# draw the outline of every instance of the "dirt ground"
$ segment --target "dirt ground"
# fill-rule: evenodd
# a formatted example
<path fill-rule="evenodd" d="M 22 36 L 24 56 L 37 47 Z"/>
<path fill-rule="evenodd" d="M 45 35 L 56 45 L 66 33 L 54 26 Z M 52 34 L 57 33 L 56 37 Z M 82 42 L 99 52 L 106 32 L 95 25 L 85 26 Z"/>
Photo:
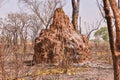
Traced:
<path fill-rule="evenodd" d="M 48 64 L 43 64 L 31 65 L 31 61 L 33 57 L 33 52 L 25 55 L 21 54 L 18 54 L 18 59 L 15 59 L 15 58 L 14 54 L 10 54 L 5 58 L 4 69 L 4 74 L 3 75 L 1 70 L 0 71 L 0 80 L 2 80 L 2 74 L 3 76 L 5 74 L 6 79 L 9 80 L 113 80 L 113 71 L 111 55 L 108 50 L 107 52 L 97 51 L 95 52 L 96 49 L 94 49 L 93 52 L 91 52 L 89 61 L 87 61 L 83 63 L 77 64 L 73 64 L 73 69 L 69 74 L 69 72 L 65 74 L 65 73 L 62 72 L 62 70 L 56 69 L 55 68 L 55 66 L 51 66 Z M 54 74 L 50 69 L 55 69 L 55 70 Z M 25 56 L 25 60 L 23 63 L 23 56 Z M 18 76 L 18 79 L 15 79 L 15 76 Z M 15 60 L 17 60 L 18 63 L 17 64 Z M 18 75 L 15 74 L 17 73 Z"/>
<path fill-rule="evenodd" d="M 109 64 L 98 62 L 89 62 L 91 61 L 80 64 L 74 64 L 74 68 L 79 71 L 76 72 L 74 69 L 75 73 L 73 71 L 73 74 L 66 73 L 66 74 L 63 73 L 59 74 L 39 75 L 31 76 L 27 76 L 23 78 L 26 80 L 113 80 L 113 69 L 111 64 Z M 35 66 L 29 66 L 30 69 L 29 69 L 28 73 L 34 73 L 34 75 L 36 71 L 41 71 L 39 70 L 43 71 L 40 69 L 45 69 L 46 67 L 46 71 L 47 70 L 51 68 L 55 68 L 53 67 L 48 67 L 48 64 L 47 66 L 43 65 L 37 65 Z"/>
<path fill-rule="evenodd" d="M 78 71 L 77 73 L 73 74 L 62 74 L 64 73 L 60 74 L 54 74 L 42 76 L 38 76 L 40 75 L 33 77 L 29 77 L 31 76 L 24 78 L 27 80 L 113 80 L 113 69 L 111 65 L 105 65 L 105 63 L 103 68 L 101 65 L 99 65 L 95 67 L 92 67 L 88 66 L 91 67 L 87 69 L 84 67 L 79 66 L 75 67 L 78 68 L 78 67 L 83 69 L 84 68 L 86 69 L 84 70 Z"/>

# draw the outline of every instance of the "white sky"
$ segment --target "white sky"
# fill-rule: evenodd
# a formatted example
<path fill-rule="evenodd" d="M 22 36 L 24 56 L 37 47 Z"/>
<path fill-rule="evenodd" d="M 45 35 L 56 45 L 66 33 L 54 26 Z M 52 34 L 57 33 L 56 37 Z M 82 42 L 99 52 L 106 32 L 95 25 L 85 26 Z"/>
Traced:
<path fill-rule="evenodd" d="M 100 17 L 98 8 L 96 4 L 96 0 L 80 0 L 80 16 L 82 16 L 83 20 L 87 21 L 89 18 L 90 22 L 92 19 L 92 21 Z M 16 12 L 20 11 L 19 10 L 19 5 L 18 0 L 8 0 L 5 2 L 4 3 L 0 9 L 0 16 L 3 16 L 8 15 L 6 14 L 13 12 L 11 13 Z M 71 4 L 71 0 L 66 0 L 66 4 L 64 10 L 69 16 L 73 13 L 71 13 L 72 9 Z"/>
<path fill-rule="evenodd" d="M 80 15 L 82 19 L 82 25 L 81 23 L 83 30 L 85 27 L 84 22 L 86 22 L 90 24 L 92 24 L 96 22 L 97 20 L 101 20 L 99 19 L 101 18 L 99 10 L 97 6 L 96 0 L 80 0 Z M 4 3 L 0 9 L 0 17 L 4 17 L 9 13 L 20 12 L 18 0 L 8 0 L 5 2 Z M 64 10 L 69 17 L 73 14 L 72 13 L 71 0 L 66 0 L 66 4 L 64 8 Z"/>

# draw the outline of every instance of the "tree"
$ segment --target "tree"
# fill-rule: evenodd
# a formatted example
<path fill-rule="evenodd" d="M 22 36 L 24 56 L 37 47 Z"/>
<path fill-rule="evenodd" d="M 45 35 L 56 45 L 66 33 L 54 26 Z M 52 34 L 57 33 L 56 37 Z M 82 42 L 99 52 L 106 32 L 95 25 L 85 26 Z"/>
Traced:
<path fill-rule="evenodd" d="M 102 38 L 104 41 L 108 41 L 108 31 L 107 27 L 103 27 L 101 28 L 95 32 L 94 37 L 95 35 L 95 39 L 97 36 L 98 39 Z"/>
<path fill-rule="evenodd" d="M 104 8 L 105 16 L 107 23 L 109 35 L 110 48 L 111 48 L 112 55 L 113 61 L 114 75 L 114 80 L 120 80 L 120 66 L 119 61 L 120 63 L 120 57 L 119 59 L 120 55 L 120 15 L 119 10 L 117 5 L 116 0 L 103 0 Z M 110 7 L 111 7 L 113 14 L 113 15 L 115 19 L 115 26 L 116 30 L 115 28 L 116 32 L 115 30 L 116 34 L 116 39 L 113 32 L 114 31 L 113 28 L 112 18 L 110 10 Z M 110 3 L 110 6 L 109 5 Z"/>
<path fill-rule="evenodd" d="M 75 30 L 78 30 L 78 22 L 79 10 L 80 0 L 77 0 L 77 3 L 75 0 L 71 0 L 72 4 L 72 10 L 73 8 L 72 17 L 72 23 L 74 27 Z"/>
<path fill-rule="evenodd" d="M 9 51 L 8 55 L 9 54 L 11 54 L 12 53 L 14 58 L 13 59 L 15 62 L 13 68 L 14 66 L 15 72 L 15 78 L 17 79 L 18 76 L 21 70 L 22 67 L 23 69 L 23 61 L 25 60 L 25 56 L 27 48 L 28 33 L 29 27 L 30 22 L 29 15 L 28 15 L 25 13 L 12 13 L 8 14 L 8 15 L 3 22 L 4 26 L 3 24 L 2 37 L 4 39 L 0 39 L 5 41 L 1 42 L 5 44 L 3 45 L 8 47 L 3 47 L 3 50 L 5 50 L 1 52 L 4 54 L 6 54 L 6 51 L 9 50 L 11 50 L 11 52 Z M 19 56 L 17 55 L 21 53 L 23 53 L 23 57 L 21 58 L 17 57 Z M 18 58 L 22 60 L 20 62 L 18 59 Z M 19 50 L 22 51 L 24 52 L 19 52 Z"/>
<path fill-rule="evenodd" d="M 95 31 L 99 29 L 103 20 L 102 19 L 99 21 L 94 22 L 96 23 L 91 24 L 91 25 L 85 22 L 86 34 L 88 39 L 90 39 L 91 34 Z"/>
<path fill-rule="evenodd" d="M 43 1 L 37 0 L 19 0 L 22 1 L 25 5 L 26 3 L 26 5 L 38 18 L 40 22 L 40 24 L 41 22 L 45 29 L 46 27 L 46 30 L 51 23 L 53 16 L 54 10 L 58 7 L 63 7 L 62 2 L 61 0 L 47 0 Z"/>
<path fill-rule="evenodd" d="M 120 0 L 118 0 L 118 7 L 120 10 Z"/>
<path fill-rule="evenodd" d="M 43 28 L 42 23 L 40 23 L 38 18 L 34 15 L 30 15 L 30 25 L 29 25 L 31 33 L 30 34 L 31 40 L 33 45 L 34 45 L 34 41 L 35 39 L 38 35 L 41 29 Z"/>

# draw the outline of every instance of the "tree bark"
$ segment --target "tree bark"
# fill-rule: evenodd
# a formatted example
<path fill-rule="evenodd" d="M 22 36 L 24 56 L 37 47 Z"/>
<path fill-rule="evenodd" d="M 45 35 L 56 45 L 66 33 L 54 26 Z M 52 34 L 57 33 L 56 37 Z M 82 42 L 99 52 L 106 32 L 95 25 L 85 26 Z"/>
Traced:
<path fill-rule="evenodd" d="M 72 23 L 74 27 L 75 30 L 79 29 L 78 28 L 78 20 L 79 10 L 79 6 L 80 0 L 77 0 L 77 3 L 75 0 L 71 0 L 72 4 L 72 10 L 73 8 L 72 17 Z"/>
<path fill-rule="evenodd" d="M 107 21 L 107 23 L 109 35 L 110 46 L 112 54 L 113 61 L 114 75 L 114 80 L 120 80 L 120 63 L 119 65 L 120 57 L 120 38 L 119 40 L 120 36 L 120 18 L 119 11 L 117 6 L 117 2 L 116 4 L 115 0 L 108 0 L 110 1 L 106 0 L 103 0 L 105 15 L 107 16 L 105 17 Z M 110 11 L 109 2 L 110 4 L 113 12 L 114 18 L 115 16 L 115 21 L 116 35 L 116 42 L 114 42 L 115 36 L 113 35 L 113 31 L 112 20 Z"/>
<path fill-rule="evenodd" d="M 110 3 L 113 13 L 115 20 L 116 34 L 116 49 L 119 53 L 120 51 L 120 15 L 119 10 L 117 6 L 116 0 L 109 0 L 110 2 Z"/>
<path fill-rule="evenodd" d="M 120 10 L 120 0 L 118 0 L 118 7 Z"/>

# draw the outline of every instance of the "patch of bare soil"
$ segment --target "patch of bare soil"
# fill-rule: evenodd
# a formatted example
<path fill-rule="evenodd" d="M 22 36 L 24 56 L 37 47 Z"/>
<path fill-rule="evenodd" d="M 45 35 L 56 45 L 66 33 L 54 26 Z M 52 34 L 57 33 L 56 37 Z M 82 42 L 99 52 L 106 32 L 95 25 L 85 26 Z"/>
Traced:
<path fill-rule="evenodd" d="M 43 64 L 31 65 L 32 63 L 32 56 L 34 55 L 28 55 L 30 56 L 26 55 L 28 57 L 29 57 L 28 61 L 22 62 L 21 63 L 21 58 L 19 57 L 18 62 L 19 63 L 17 69 L 14 68 L 16 68 L 15 64 L 16 64 L 14 60 L 11 60 L 14 58 L 12 55 L 8 57 L 10 58 L 5 65 L 5 70 L 6 78 L 9 80 L 13 80 L 15 77 L 16 72 L 15 70 L 18 70 L 18 80 L 20 79 L 21 80 L 21 79 L 26 80 L 113 80 L 113 71 L 112 64 L 110 64 L 100 61 L 87 61 L 83 63 L 77 64 L 73 64 L 73 66 L 72 67 L 68 67 L 68 70 L 66 74 L 64 72 L 64 67 L 55 66 L 48 64 Z M 0 80 L 1 80 L 1 73 L 0 75 Z M 23 55 L 20 55 L 18 56 L 22 56 Z"/>
<path fill-rule="evenodd" d="M 91 68 L 85 69 L 87 68 L 82 68 L 82 70 L 74 74 L 63 74 L 65 73 L 59 74 L 53 74 L 40 76 L 40 75 L 33 77 L 28 76 L 30 77 L 26 77 L 27 80 L 113 80 L 113 69 L 110 68 L 110 69 L 105 68 L 107 69 L 103 68 L 105 69 L 101 68 Z"/>
<path fill-rule="evenodd" d="M 113 80 L 113 69 L 112 65 L 104 63 L 94 62 L 84 62 L 86 63 L 77 64 L 73 64 L 75 65 L 71 67 L 73 68 L 68 68 L 68 71 L 65 75 L 63 72 L 64 68 L 59 68 L 56 66 L 51 66 L 47 64 L 38 65 L 32 66 L 28 66 L 29 70 L 27 73 L 28 75 L 23 77 L 25 78 L 23 79 L 28 80 Z"/>

